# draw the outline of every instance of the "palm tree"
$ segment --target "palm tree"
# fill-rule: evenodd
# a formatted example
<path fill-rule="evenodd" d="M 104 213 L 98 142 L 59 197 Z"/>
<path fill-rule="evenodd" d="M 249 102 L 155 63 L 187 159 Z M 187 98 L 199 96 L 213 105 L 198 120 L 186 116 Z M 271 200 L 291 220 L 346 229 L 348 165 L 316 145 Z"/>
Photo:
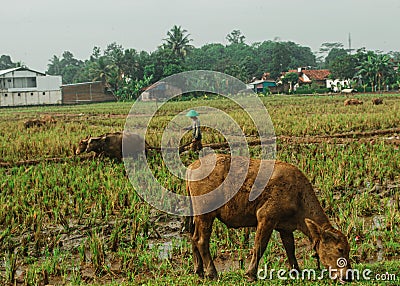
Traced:
<path fill-rule="evenodd" d="M 162 39 L 166 42 L 163 45 L 163 47 L 172 50 L 173 53 L 180 58 L 183 59 L 187 54 L 193 47 L 193 46 L 189 44 L 189 43 L 193 40 L 189 38 L 190 34 L 185 34 L 188 32 L 180 26 L 178 26 L 174 25 L 171 30 L 167 33 L 168 38 Z"/>
<path fill-rule="evenodd" d="M 102 56 L 95 61 L 90 64 L 89 69 L 89 73 L 93 81 L 101 80 L 102 81 L 107 84 L 109 84 L 114 81 L 116 81 L 112 78 L 116 76 L 115 75 L 113 71 L 114 69 L 115 71 L 116 67 L 113 63 L 110 63 L 106 57 Z"/>
<path fill-rule="evenodd" d="M 385 81 L 385 78 L 389 77 L 392 72 L 393 74 L 393 65 L 390 56 L 385 54 L 376 54 L 372 52 L 368 52 L 367 58 L 361 64 L 358 68 L 359 68 L 358 74 L 360 75 L 371 84 L 372 91 L 377 91 L 374 89 L 375 85 L 378 85 L 380 91 L 383 82 Z"/>
<path fill-rule="evenodd" d="M 377 59 L 376 61 L 377 56 L 376 54 L 372 52 L 368 52 L 367 59 L 362 62 L 358 68 L 359 69 L 358 73 L 362 78 L 363 80 L 368 81 L 371 85 L 372 91 L 374 91 L 374 87 L 377 81 L 377 72 L 378 74 Z"/>
<path fill-rule="evenodd" d="M 384 83 L 387 78 L 394 72 L 392 61 L 390 56 L 385 54 L 379 54 L 376 59 L 377 73 L 377 75 L 379 90 L 381 90 L 382 83 Z"/>
<path fill-rule="evenodd" d="M 48 64 L 48 68 L 47 73 L 51 75 L 61 75 L 62 67 L 60 59 L 55 55 L 53 55 L 53 58 L 49 60 L 51 62 Z"/>
<path fill-rule="evenodd" d="M 226 36 L 226 40 L 231 44 L 243 44 L 245 40 L 245 36 L 242 34 L 240 30 L 233 30 L 231 33 Z"/>

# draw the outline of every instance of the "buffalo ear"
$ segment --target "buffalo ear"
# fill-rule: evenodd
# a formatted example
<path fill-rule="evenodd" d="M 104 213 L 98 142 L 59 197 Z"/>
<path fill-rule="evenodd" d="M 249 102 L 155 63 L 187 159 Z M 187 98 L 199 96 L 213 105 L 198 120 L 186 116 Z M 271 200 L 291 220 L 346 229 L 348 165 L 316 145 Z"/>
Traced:
<path fill-rule="evenodd" d="M 92 138 L 88 139 L 87 144 L 89 145 L 93 142 L 99 141 L 101 138 L 95 137 L 90 137 Z"/>
<path fill-rule="evenodd" d="M 310 233 L 312 240 L 312 241 L 316 241 L 316 240 L 320 239 L 323 232 L 322 228 L 314 221 L 310 219 L 306 218 L 305 217 L 305 222 L 307 227 L 310 232 Z"/>
<path fill-rule="evenodd" d="M 325 231 L 323 231 L 322 235 L 322 239 L 323 241 L 332 240 L 332 239 L 337 241 L 341 239 L 340 238 L 338 234 L 329 230 Z"/>

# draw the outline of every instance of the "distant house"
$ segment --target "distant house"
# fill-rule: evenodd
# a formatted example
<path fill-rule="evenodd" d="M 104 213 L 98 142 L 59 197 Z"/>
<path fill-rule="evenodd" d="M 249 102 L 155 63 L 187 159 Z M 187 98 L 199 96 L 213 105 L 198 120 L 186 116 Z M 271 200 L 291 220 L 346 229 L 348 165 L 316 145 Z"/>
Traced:
<path fill-rule="evenodd" d="M 164 82 L 160 81 L 162 82 L 157 82 L 148 87 L 144 88 L 142 93 L 141 96 L 141 100 L 144 101 L 161 101 L 172 97 L 178 95 L 182 94 L 182 90 L 179 88 L 172 85 L 168 83 Z"/>
<path fill-rule="evenodd" d="M 62 104 L 79 104 L 88 103 L 103 102 L 116 101 L 116 98 L 105 83 L 101 81 L 96 81 L 94 82 L 87 82 L 72 84 L 66 84 L 61 86 L 62 94 Z"/>
<path fill-rule="evenodd" d="M 0 71 L 0 106 L 15 106 L 34 105 L 57 104 L 61 104 L 62 98 L 60 87 L 62 81 L 61 76 L 51 76 L 44 73 L 33 70 L 26 67 L 17 67 Z"/>
<path fill-rule="evenodd" d="M 248 85 L 254 92 L 259 93 L 263 93 L 277 86 L 276 82 L 273 80 L 262 79 L 260 80 L 255 80 L 249 83 Z"/>
<path fill-rule="evenodd" d="M 326 69 L 318 70 L 311 70 L 304 68 L 299 68 L 296 70 L 289 70 L 288 72 L 298 73 L 299 77 L 299 85 L 315 83 L 319 86 L 326 86 L 326 81 L 327 81 L 330 74 L 330 71 Z"/>

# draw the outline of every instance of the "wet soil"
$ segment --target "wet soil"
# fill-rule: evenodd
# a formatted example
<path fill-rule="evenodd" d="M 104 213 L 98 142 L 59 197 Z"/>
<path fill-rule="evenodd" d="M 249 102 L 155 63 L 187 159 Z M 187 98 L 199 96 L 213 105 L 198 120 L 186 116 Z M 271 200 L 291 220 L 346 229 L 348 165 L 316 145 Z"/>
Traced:
<path fill-rule="evenodd" d="M 71 253 L 66 272 L 71 273 L 71 277 L 63 277 L 61 269 L 52 274 L 41 272 L 42 281 L 41 285 L 62 285 L 71 282 L 73 272 L 79 271 L 81 281 L 90 284 L 106 284 L 112 282 L 122 283 L 128 281 L 127 272 L 122 260 L 111 253 L 107 254 L 105 264 L 108 265 L 108 270 L 98 274 L 90 261 L 90 256 L 88 252 L 85 262 L 82 262 L 77 249 L 87 238 L 87 234 L 94 228 L 100 230 L 102 241 L 109 241 L 112 231 L 117 221 L 112 219 L 107 222 L 90 227 L 72 222 L 68 231 L 61 226 L 49 226 L 42 230 L 41 236 L 48 238 L 47 247 L 56 246 L 62 251 L 67 251 Z M 183 253 L 175 250 L 180 243 L 187 244 L 190 240 L 190 234 L 182 231 L 184 223 L 182 218 L 168 215 L 152 210 L 151 226 L 149 230 L 148 246 L 150 251 L 157 253 L 155 263 L 161 264 L 164 260 L 168 260 L 170 264 L 178 266 L 191 255 L 190 246 Z M 235 271 L 240 269 L 244 270 L 249 265 L 252 253 L 251 248 L 254 237 L 254 229 L 250 236 L 249 247 L 245 249 L 219 249 L 214 260 L 218 272 Z M 387 256 L 382 243 L 382 239 L 378 236 L 374 244 L 375 252 L 367 257 L 356 253 L 353 258 L 357 263 L 370 262 L 378 262 L 384 260 L 396 259 L 400 257 Z M 296 255 L 300 265 L 304 264 L 302 260 L 312 254 L 310 242 L 303 234 L 296 238 Z M 381 215 L 374 215 L 362 218 L 366 229 L 378 232 L 386 229 L 385 217 Z M 15 276 L 15 285 L 24 285 L 28 266 L 20 260 L 17 265 Z M 282 246 L 272 249 L 280 259 L 279 264 L 287 268 L 286 256 Z M 30 234 L 26 233 L 14 238 L 14 248 L 20 248 Z M 139 282 L 143 279 L 147 279 L 151 273 L 137 273 L 135 280 Z M 387 191 L 381 186 L 376 186 L 370 190 L 384 193 Z M 3 260 L 0 264 L 0 275 L 5 274 L 5 266 Z M 0 251 L 6 252 L 5 245 L 1 245 Z M 33 249 L 34 245 L 28 245 L 28 249 Z M 265 261 L 260 261 L 260 265 L 264 265 Z M 397 189 L 400 185 L 392 185 Z M 348 239 L 357 239 L 357 237 L 351 237 Z M 361 238 L 359 243 L 363 243 Z"/>
<path fill-rule="evenodd" d="M 150 249 L 158 249 L 158 263 L 167 260 L 177 263 L 188 258 L 190 252 L 178 254 L 174 253 L 174 246 L 180 242 L 190 240 L 190 234 L 182 232 L 183 226 L 181 218 L 168 216 L 155 211 L 152 215 L 149 233 L 148 245 Z M 47 239 L 46 244 L 49 249 L 58 248 L 62 251 L 67 251 L 71 253 L 71 260 L 68 272 L 73 273 L 78 268 L 73 264 L 80 263 L 78 248 L 87 237 L 87 233 L 91 231 L 91 228 L 101 229 L 102 240 L 109 241 L 116 220 L 112 220 L 89 227 L 72 222 L 67 229 L 61 226 L 48 226 L 40 232 L 40 236 Z M 354 142 L 360 142 L 368 144 L 377 144 L 381 142 L 400 146 L 400 128 L 380 130 L 369 132 L 354 132 L 324 136 L 307 136 L 303 137 L 285 136 L 278 136 L 276 141 L 288 144 L 348 144 Z M 101 275 L 97 275 L 92 263 L 88 260 L 80 265 L 80 277 L 86 283 L 106 284 L 113 281 L 122 283 L 128 279 L 122 260 L 109 254 L 108 260 L 109 270 Z M 243 269 L 249 264 L 251 256 L 251 250 L 242 251 L 240 254 L 237 249 L 219 250 L 214 261 L 219 272 Z M 357 263 L 381 261 L 400 258 L 399 256 L 388 256 L 385 252 L 381 237 L 378 234 L 373 246 L 375 250 L 373 255 L 366 256 L 362 253 L 354 255 L 354 259 Z M 373 214 L 362 218 L 366 229 L 379 233 L 387 228 L 385 219 L 382 215 Z M 0 167 L 10 168 L 16 166 L 38 164 L 43 161 L 60 162 L 72 159 L 72 157 L 66 158 L 53 158 L 16 162 L 0 162 Z M 395 182 L 384 186 L 378 185 L 360 192 L 376 193 L 383 197 L 391 196 L 394 189 L 399 189 L 400 185 Z M 27 231 L 14 238 L 13 248 L 26 247 L 31 252 L 36 246 L 29 242 L 29 237 L 33 235 Z M 308 239 L 302 237 L 296 240 L 296 252 L 300 264 L 302 264 L 302 257 L 311 251 Z M 42 285 L 63 285 L 66 280 L 58 273 L 52 274 L 42 273 L 43 281 Z M 15 285 L 24 285 L 24 280 L 29 266 L 22 261 L 17 261 Z M 286 265 L 286 257 L 282 247 L 273 251 L 279 253 L 281 265 Z M 0 252 L 6 253 L 9 249 L 3 242 L 0 234 Z M 102 116 L 110 118 L 123 118 L 127 115 L 117 114 L 106 114 Z M 397 196 L 389 201 L 399 210 L 400 204 Z M 64 118 L 68 117 L 72 121 L 85 115 L 69 115 L 61 114 Z M 0 261 L 0 275 L 5 276 L 5 262 Z M 91 159 L 91 155 L 83 156 L 80 160 Z M 138 273 L 136 278 L 139 282 L 142 274 Z M 225 146 L 209 146 L 217 148 Z M 358 238 L 362 244 L 362 237 Z M 250 247 L 252 244 L 252 239 L 250 239 Z"/>

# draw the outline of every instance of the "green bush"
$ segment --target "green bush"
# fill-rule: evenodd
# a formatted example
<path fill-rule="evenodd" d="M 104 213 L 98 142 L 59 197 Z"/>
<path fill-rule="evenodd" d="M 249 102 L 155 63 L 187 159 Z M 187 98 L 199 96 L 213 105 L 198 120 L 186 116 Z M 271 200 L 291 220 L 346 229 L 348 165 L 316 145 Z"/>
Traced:
<path fill-rule="evenodd" d="M 271 93 L 270 89 L 268 88 L 270 87 L 265 87 L 263 93 L 261 93 L 265 96 L 272 94 Z"/>
<path fill-rule="evenodd" d="M 307 85 L 303 86 L 302 86 L 298 88 L 297 88 L 295 92 L 292 93 L 297 94 L 313 94 L 317 93 L 318 94 L 322 94 L 330 92 L 330 89 L 322 87 L 311 87 Z"/>
<path fill-rule="evenodd" d="M 327 93 L 331 91 L 329 88 L 317 88 L 319 89 L 315 89 L 314 92 L 315 93 L 322 94 Z"/>
<path fill-rule="evenodd" d="M 292 93 L 297 94 L 309 94 L 313 93 L 311 89 L 308 85 L 303 86 L 299 87 Z"/>

